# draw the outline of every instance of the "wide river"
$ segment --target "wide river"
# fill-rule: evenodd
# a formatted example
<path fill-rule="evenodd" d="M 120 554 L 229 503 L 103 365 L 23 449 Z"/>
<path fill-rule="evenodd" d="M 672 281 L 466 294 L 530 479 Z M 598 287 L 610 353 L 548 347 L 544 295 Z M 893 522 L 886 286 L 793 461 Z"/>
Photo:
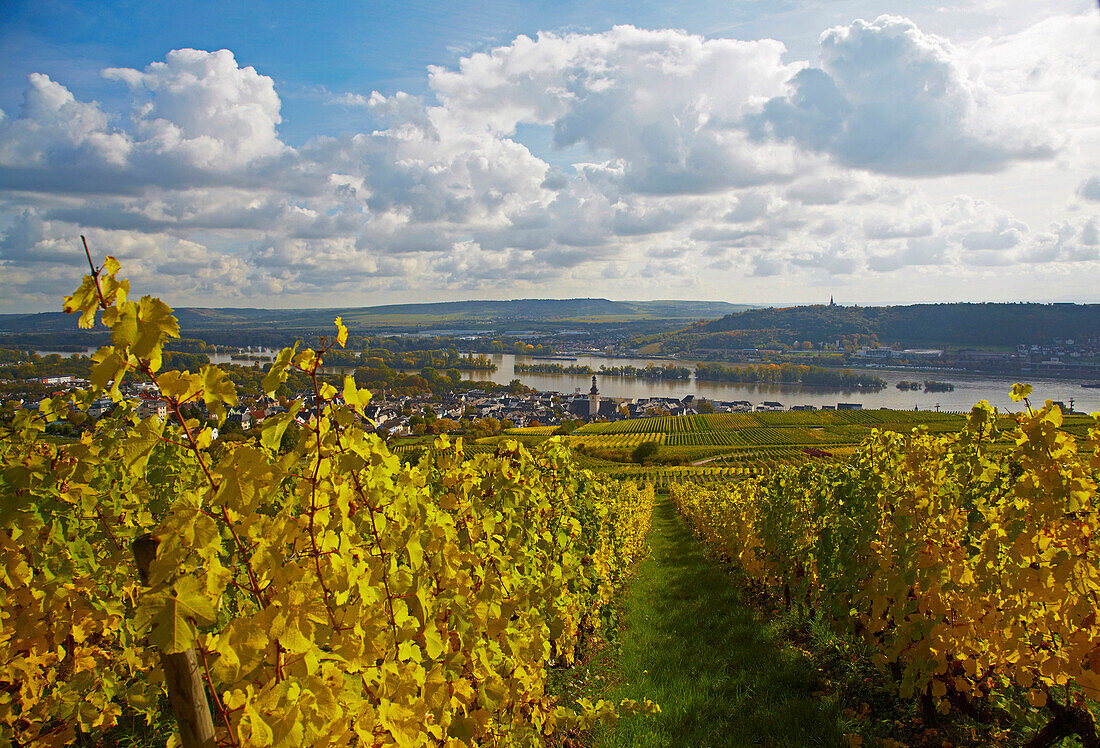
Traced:
<path fill-rule="evenodd" d="M 757 405 L 767 400 L 779 402 L 786 408 L 795 405 L 834 405 L 839 402 L 858 402 L 865 408 L 880 408 L 932 410 L 967 411 L 978 401 L 984 399 L 1001 409 L 1019 410 L 1008 396 L 1016 378 L 948 372 L 873 370 L 852 368 L 853 370 L 876 375 L 887 382 L 887 387 L 877 392 L 791 385 L 770 385 L 691 380 L 658 380 L 618 377 L 598 377 L 597 382 L 601 396 L 635 398 L 662 396 L 681 398 L 689 394 L 715 400 L 745 400 Z M 591 376 L 556 374 L 514 373 L 514 364 L 518 361 L 526 363 L 559 363 L 563 365 L 586 365 L 597 371 L 601 365 L 608 367 L 631 365 L 642 368 L 651 363 L 660 364 L 669 362 L 646 359 L 629 359 L 578 355 L 576 361 L 547 361 L 509 354 L 499 354 L 490 356 L 499 368 L 487 377 L 497 383 L 506 384 L 515 378 L 538 390 L 570 393 L 578 390 L 587 393 L 591 386 Z M 1090 412 L 1100 410 L 1100 389 L 1083 388 L 1081 384 L 1093 380 L 1035 378 L 1030 380 L 1034 387 L 1032 403 L 1040 403 L 1047 398 L 1068 403 L 1073 398 L 1076 411 Z M 953 383 L 956 388 L 951 392 L 930 393 L 898 390 L 895 385 L 902 380 L 922 382 L 926 379 Z M 464 379 L 486 379 L 486 372 L 463 372 Z M 685 359 L 671 363 L 693 370 L 697 362 Z"/>
<path fill-rule="evenodd" d="M 786 408 L 795 405 L 834 405 L 840 402 L 860 402 L 864 408 L 879 408 L 932 410 L 967 411 L 982 398 L 1002 410 L 1019 410 L 1008 395 L 1017 378 L 979 374 L 908 370 L 861 369 L 853 367 L 853 371 L 876 375 L 887 382 L 887 387 L 877 392 L 794 385 L 778 385 L 707 381 L 685 380 L 657 380 L 621 377 L 597 377 L 600 395 L 621 398 L 641 398 L 659 396 L 680 398 L 689 394 L 716 400 L 745 400 L 757 405 L 767 401 L 779 402 Z M 675 361 L 633 358 L 618 358 L 578 354 L 575 361 L 554 361 L 510 354 L 488 354 L 498 368 L 495 372 L 462 371 L 463 379 L 486 380 L 505 385 L 517 378 L 526 385 L 541 391 L 576 392 L 588 393 L 592 376 L 562 374 L 514 373 L 515 362 L 587 366 L 598 372 L 600 367 L 662 365 L 668 363 L 694 370 L 697 361 L 687 359 Z M 1047 398 L 1068 403 L 1073 398 L 1075 411 L 1089 413 L 1100 410 L 1100 389 L 1083 388 L 1081 384 L 1095 381 L 1090 379 L 1031 378 L 1034 389 L 1032 403 L 1040 404 Z M 902 380 L 923 382 L 927 379 L 953 383 L 954 392 L 899 391 L 895 385 Z M 211 358 L 216 363 L 230 363 L 229 355 L 217 354 Z"/>
<path fill-rule="evenodd" d="M 1019 410 L 1008 395 L 1017 378 L 952 372 L 876 370 L 852 368 L 855 371 L 873 374 L 887 381 L 887 387 L 877 392 L 791 385 L 771 385 L 708 381 L 684 380 L 670 381 L 620 377 L 597 377 L 600 394 L 607 397 L 638 398 L 661 396 L 681 398 L 689 394 L 715 400 L 745 400 L 757 405 L 765 401 L 777 401 L 785 408 L 795 405 L 834 405 L 839 402 L 860 402 L 864 408 L 880 408 L 932 410 L 967 411 L 977 401 L 984 399 L 1002 410 Z M 514 373 L 515 362 L 588 366 L 597 371 L 601 365 L 609 367 L 632 365 L 641 368 L 652 363 L 659 365 L 670 362 L 662 360 L 616 358 L 579 354 L 574 361 L 549 361 L 510 354 L 491 354 L 491 358 L 498 368 L 495 372 L 463 371 L 463 379 L 488 380 L 504 385 L 516 378 L 537 390 L 570 393 L 578 390 L 586 394 L 591 386 L 591 376 L 559 374 Z M 1037 378 L 1024 378 L 1034 386 L 1032 402 L 1040 405 L 1047 398 L 1068 404 L 1072 398 L 1076 412 L 1100 411 L 1100 390 L 1081 387 L 1094 380 Z M 949 382 L 955 385 L 954 392 L 899 391 L 895 385 L 900 380 L 922 381 L 926 379 Z M 220 353 L 211 357 L 214 363 L 230 363 L 230 355 Z M 696 361 L 686 359 L 671 363 L 694 370 Z"/>

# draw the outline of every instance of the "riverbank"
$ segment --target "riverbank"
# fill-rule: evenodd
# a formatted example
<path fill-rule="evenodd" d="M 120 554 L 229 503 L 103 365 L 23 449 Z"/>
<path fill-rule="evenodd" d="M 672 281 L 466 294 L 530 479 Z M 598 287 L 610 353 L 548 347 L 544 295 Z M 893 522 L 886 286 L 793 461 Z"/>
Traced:
<path fill-rule="evenodd" d="M 693 370 L 689 379 L 652 379 L 597 376 L 601 396 L 622 399 L 665 397 L 681 399 L 688 395 L 710 400 L 746 401 L 756 406 L 766 401 L 781 403 L 784 410 L 792 405 L 835 406 L 839 402 L 857 402 L 865 409 L 930 410 L 967 411 L 975 403 L 983 399 L 1003 410 L 1018 409 L 1008 395 L 1016 381 L 1030 381 L 1035 387 L 1036 402 L 1048 399 L 1064 402 L 1068 408 L 1072 399 L 1076 412 L 1100 411 L 1100 389 L 1083 387 L 1098 381 L 1093 378 L 1074 379 L 951 372 L 935 371 L 956 386 L 952 393 L 896 390 L 897 382 L 914 377 L 915 368 L 852 368 L 853 372 L 870 374 L 885 380 L 886 386 L 877 392 L 852 388 L 822 387 L 798 384 L 743 383 L 696 380 L 693 367 L 704 362 L 682 359 L 678 363 Z M 535 357 L 510 354 L 494 354 L 486 356 L 497 367 L 496 371 L 470 370 L 461 372 L 462 379 L 470 381 L 488 381 L 507 386 L 514 378 L 541 392 L 587 393 L 591 386 L 591 374 L 581 375 L 516 372 L 515 363 L 534 363 Z M 600 367 L 663 365 L 671 361 L 664 358 L 632 358 L 578 354 L 576 366 L 586 366 L 597 372 Z M 213 363 L 230 363 L 234 350 L 210 356 Z M 271 349 L 253 348 L 252 355 L 272 355 Z M 332 373 L 346 373 L 344 367 L 332 367 Z M 54 351 L 66 357 L 74 353 Z"/>

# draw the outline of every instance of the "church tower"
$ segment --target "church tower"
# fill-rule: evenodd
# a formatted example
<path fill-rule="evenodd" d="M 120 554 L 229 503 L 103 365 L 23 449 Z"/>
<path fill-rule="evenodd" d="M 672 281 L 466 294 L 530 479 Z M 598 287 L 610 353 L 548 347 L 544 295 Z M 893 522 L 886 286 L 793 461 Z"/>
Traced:
<path fill-rule="evenodd" d="M 589 394 L 589 416 L 593 418 L 597 417 L 599 412 L 599 395 L 596 380 L 596 376 L 592 376 L 592 385 Z"/>

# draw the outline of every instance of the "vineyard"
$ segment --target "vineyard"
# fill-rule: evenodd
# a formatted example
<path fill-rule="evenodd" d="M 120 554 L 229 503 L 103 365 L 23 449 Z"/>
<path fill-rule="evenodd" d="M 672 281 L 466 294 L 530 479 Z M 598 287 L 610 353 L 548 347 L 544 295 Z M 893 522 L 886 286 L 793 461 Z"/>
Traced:
<path fill-rule="evenodd" d="M 776 411 L 654 417 L 587 424 L 562 438 L 571 446 L 592 450 L 619 450 L 625 459 L 640 443 L 653 441 L 660 445 L 657 461 L 686 461 L 692 465 L 647 465 L 640 475 L 660 486 L 691 479 L 692 471 L 720 470 L 729 472 L 697 472 L 708 481 L 720 476 L 741 476 L 758 474 L 771 468 L 826 461 L 848 461 L 874 429 L 904 434 L 918 427 L 929 433 L 955 434 L 966 428 L 967 418 L 964 414 L 884 410 L 853 410 L 849 411 Z M 584 457 L 585 467 L 616 478 L 639 474 L 639 467 L 611 460 Z M 1092 420 L 1089 416 L 1064 416 L 1059 431 L 1077 440 L 1085 440 Z M 534 443 L 550 438 L 544 426 L 533 429 L 512 429 L 507 435 Z M 997 418 L 998 429 L 1010 428 L 1015 423 L 1004 413 Z M 1007 452 L 1008 444 L 990 445 L 991 452 Z M 492 443 L 501 437 L 481 441 Z"/>
<path fill-rule="evenodd" d="M 200 403 L 220 420 L 237 400 L 234 385 L 213 365 L 196 372 L 160 371 L 163 344 L 180 333 L 173 311 L 157 299 L 129 300 L 129 282 L 116 278 L 119 264 L 109 257 L 103 269 L 94 268 L 64 307 L 89 328 L 99 315 L 114 343 L 96 352 L 91 390 L 45 399 L 37 410 L 19 410 L 0 438 L 0 745 L 128 743 L 120 723 L 157 722 L 166 688 L 179 729 L 170 744 L 190 746 L 346 745 L 395 746 L 533 745 L 548 735 L 614 720 L 619 713 L 658 712 L 648 701 L 558 703 L 545 689 L 549 668 L 570 663 L 607 631 L 610 601 L 636 559 L 644 555 L 654 496 L 651 488 L 603 479 L 577 467 L 559 441 L 529 450 L 515 440 L 470 448 L 441 436 L 414 467 L 405 466 L 366 425 L 362 411 L 370 396 L 347 377 L 342 391 L 318 378 L 326 353 L 347 339 L 341 319 L 319 350 L 284 349 L 263 379 L 269 394 L 294 370 L 309 376 L 318 408 L 292 447 L 282 437 L 302 402 L 265 421 L 261 435 L 222 445 L 208 423 L 184 416 L 183 408 Z M 129 377 L 149 382 L 169 408 L 169 419 L 139 418 L 119 387 Z M 62 419 L 86 425 L 86 407 L 106 393 L 120 405 L 74 440 L 45 438 L 46 425 Z"/>
<path fill-rule="evenodd" d="M 309 378 L 317 407 L 292 445 L 282 438 L 304 403 L 294 402 L 243 441 L 217 442 L 210 423 L 184 414 L 199 403 L 221 424 L 238 398 L 233 383 L 213 365 L 196 372 L 160 371 L 164 343 L 180 333 L 171 309 L 153 298 L 133 302 L 110 257 L 65 303 L 87 328 L 100 316 L 114 343 L 95 353 L 90 390 L 44 399 L 37 410 L 19 409 L 0 440 L 0 743 L 17 745 L 119 742 L 121 723 L 158 722 L 167 694 L 183 746 L 349 745 L 398 746 L 539 745 L 632 715 L 658 716 L 661 708 L 647 699 L 561 701 L 548 690 L 549 675 L 617 631 L 615 597 L 646 552 L 656 490 L 667 490 L 683 519 L 710 552 L 793 612 L 865 643 L 903 696 L 920 698 L 930 713 L 961 711 L 979 722 L 1032 730 L 1036 747 L 1076 735 L 1086 747 L 1099 744 L 1091 705 L 1100 697 L 1100 452 L 1100 418 L 1066 417 L 1052 403 L 1033 409 L 1021 384 L 1012 393 L 1027 411 L 1001 415 L 982 402 L 969 415 L 881 410 L 710 414 L 590 424 L 557 438 L 552 427 L 521 429 L 471 442 L 445 437 L 386 446 L 363 416 L 371 395 L 347 376 L 340 391 L 319 376 L 326 355 L 347 340 L 342 321 L 317 350 L 284 349 L 267 369 L 262 388 L 272 394 L 292 371 Z M 169 418 L 141 417 L 119 389 L 127 378 L 148 382 L 168 408 Z M 652 442 L 664 464 L 607 460 Z M 47 425 L 62 420 L 88 426 L 77 439 L 46 436 Z M 104 394 L 120 407 L 92 425 L 84 411 Z"/>
<path fill-rule="evenodd" d="M 747 583 L 809 626 L 812 620 L 864 647 L 896 694 L 920 703 L 926 726 L 935 723 L 937 714 L 964 720 L 977 743 L 1025 742 L 1030 746 L 1097 744 L 1096 703 L 1100 698 L 1100 534 L 1097 499 L 1100 423 L 1093 417 L 1065 416 L 1052 404 L 1033 410 L 1025 398 L 1023 414 L 1000 414 L 982 402 L 969 414 L 870 411 L 764 412 L 652 418 L 582 426 L 562 439 L 569 444 L 625 449 L 649 440 L 660 444 L 660 455 L 708 455 L 692 465 L 635 464 L 577 455 L 581 465 L 615 479 L 647 483 L 670 494 L 686 523 L 716 558 L 735 567 Z"/>
<path fill-rule="evenodd" d="M 514 432 L 520 434 L 540 436 L 548 436 L 552 434 L 557 427 L 553 426 L 531 426 L 522 428 L 510 430 L 510 433 Z"/>
<path fill-rule="evenodd" d="M 667 435 L 657 434 L 601 434 L 591 435 L 585 434 L 570 437 L 568 441 L 572 445 L 581 445 L 597 449 L 609 449 L 630 450 L 645 442 L 669 443 Z"/>
<path fill-rule="evenodd" d="M 1065 416 L 1051 405 L 1017 415 L 999 414 L 982 403 L 970 415 L 886 410 L 740 413 L 648 418 L 583 426 L 559 440 L 584 450 L 574 454 L 579 465 L 613 479 L 646 484 L 669 491 L 681 515 L 714 556 L 735 565 L 755 589 L 768 591 L 804 619 L 820 618 L 845 635 L 866 643 L 886 677 L 903 697 L 916 697 L 929 713 L 963 714 L 982 729 L 1010 729 L 1038 746 L 1076 735 L 1085 746 L 1096 744 L 1095 718 L 1088 707 L 1100 697 L 1100 634 L 1096 614 L 1100 607 L 1096 487 L 1100 425 L 1093 417 Z M 587 453 L 596 449 L 628 452 L 643 442 L 656 442 L 662 457 L 688 456 L 695 465 L 619 463 Z M 512 437 L 548 440 L 549 435 L 516 429 Z"/>
<path fill-rule="evenodd" d="M 698 415 L 651 417 L 589 424 L 579 428 L 575 433 L 586 434 L 684 433 L 717 430 L 731 430 L 755 427 L 773 427 L 808 426 L 812 427 L 861 426 L 910 428 L 919 425 L 950 424 L 959 430 L 965 422 L 965 415 L 945 412 L 882 410 L 857 410 L 773 411 L 724 413 Z"/>
<path fill-rule="evenodd" d="M 1100 419 L 1094 421 L 1081 448 L 1065 430 L 1062 412 L 1049 403 L 1016 416 L 1010 430 L 985 402 L 975 407 L 961 432 L 951 434 L 875 432 L 848 461 L 780 468 L 754 479 L 710 485 L 671 483 L 671 495 L 684 519 L 716 556 L 734 563 L 757 588 L 771 590 L 808 617 L 824 616 L 837 627 L 866 642 L 903 695 L 920 696 L 937 712 L 959 710 L 986 722 L 1030 726 L 1035 732 L 1032 745 L 1050 745 L 1063 737 L 1078 735 L 1085 745 L 1097 745 L 1096 723 L 1088 704 L 1100 698 L 1100 516 L 1096 482 L 1100 459 Z M 1030 388 L 1018 385 L 1013 399 L 1025 398 Z"/>

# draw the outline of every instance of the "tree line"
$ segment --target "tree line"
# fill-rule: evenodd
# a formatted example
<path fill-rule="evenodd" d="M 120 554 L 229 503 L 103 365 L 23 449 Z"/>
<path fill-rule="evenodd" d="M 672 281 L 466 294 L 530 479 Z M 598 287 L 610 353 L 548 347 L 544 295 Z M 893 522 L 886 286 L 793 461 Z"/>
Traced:
<path fill-rule="evenodd" d="M 754 383 L 795 384 L 844 388 L 856 388 L 878 390 L 886 387 L 886 381 L 874 375 L 854 372 L 849 369 L 837 369 L 784 363 L 727 367 L 719 364 L 699 363 L 696 368 L 696 379 L 703 380 Z"/>
<path fill-rule="evenodd" d="M 777 342 L 788 345 L 807 340 L 833 343 L 843 338 L 865 339 L 907 345 L 1012 345 L 1043 342 L 1058 338 L 1089 338 L 1100 334 L 1100 304 L 959 303 L 877 307 L 835 306 L 822 305 L 750 310 L 729 315 L 713 321 L 698 323 L 682 331 L 682 335 L 699 335 L 704 342 L 716 333 L 734 333 L 739 342 L 750 344 Z"/>

